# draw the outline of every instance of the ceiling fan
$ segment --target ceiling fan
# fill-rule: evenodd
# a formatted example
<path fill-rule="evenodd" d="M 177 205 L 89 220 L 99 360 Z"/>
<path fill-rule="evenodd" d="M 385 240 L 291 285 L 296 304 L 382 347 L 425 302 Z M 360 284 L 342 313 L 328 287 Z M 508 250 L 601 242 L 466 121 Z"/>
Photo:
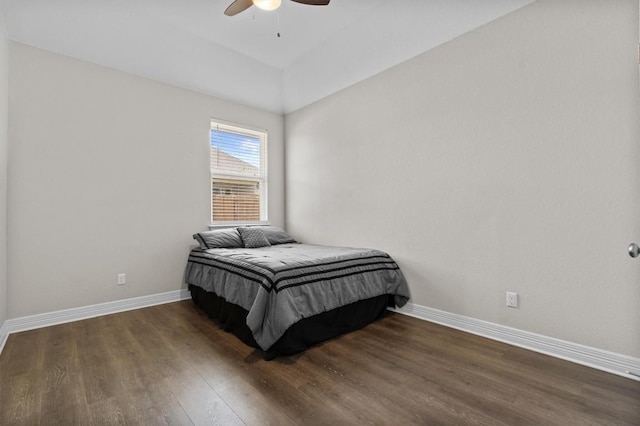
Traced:
<path fill-rule="evenodd" d="M 276 10 L 281 4 L 281 0 L 234 0 L 227 8 L 224 13 L 228 16 L 233 16 L 247 9 L 253 5 L 264 10 Z M 308 5 L 325 6 L 329 4 L 330 0 L 290 0 L 298 3 Z"/>

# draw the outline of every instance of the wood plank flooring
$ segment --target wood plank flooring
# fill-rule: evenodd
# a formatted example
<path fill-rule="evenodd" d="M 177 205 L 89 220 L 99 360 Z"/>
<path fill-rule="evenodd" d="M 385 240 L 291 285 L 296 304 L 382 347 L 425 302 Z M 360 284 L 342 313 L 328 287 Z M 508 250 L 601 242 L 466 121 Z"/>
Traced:
<path fill-rule="evenodd" d="M 189 301 L 183 301 L 10 335 L 0 359 L 0 425 L 109 425 L 113 424 L 154 425 L 346 425 L 351 424 L 398 425 L 418 424 L 423 425 L 640 425 L 640 382 L 627 379 L 394 313 L 360 330 L 324 343 L 296 356 L 264 361 L 260 353 L 219 328 Z"/>

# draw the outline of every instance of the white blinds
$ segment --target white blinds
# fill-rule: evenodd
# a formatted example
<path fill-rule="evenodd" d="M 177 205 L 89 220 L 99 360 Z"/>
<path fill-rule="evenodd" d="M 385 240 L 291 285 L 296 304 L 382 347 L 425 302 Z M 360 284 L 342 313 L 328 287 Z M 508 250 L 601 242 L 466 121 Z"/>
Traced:
<path fill-rule="evenodd" d="M 212 195 L 212 222 L 249 222 L 266 221 L 266 133 L 212 122 L 210 144 L 211 183 Z"/>

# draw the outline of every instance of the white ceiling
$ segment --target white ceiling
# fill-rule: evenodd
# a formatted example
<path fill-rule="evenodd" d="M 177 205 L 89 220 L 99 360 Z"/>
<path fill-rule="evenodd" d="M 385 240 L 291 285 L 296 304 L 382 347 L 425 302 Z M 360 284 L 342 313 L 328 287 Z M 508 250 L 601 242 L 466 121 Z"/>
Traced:
<path fill-rule="evenodd" d="M 527 0 L 334 0 L 326 7 L 302 5 L 286 0 L 278 11 L 266 12 L 254 7 L 231 18 L 222 14 L 232 0 L 0 0 L 8 37 L 12 40 L 192 90 L 278 113 L 288 113 L 371 76 L 532 2 Z"/>

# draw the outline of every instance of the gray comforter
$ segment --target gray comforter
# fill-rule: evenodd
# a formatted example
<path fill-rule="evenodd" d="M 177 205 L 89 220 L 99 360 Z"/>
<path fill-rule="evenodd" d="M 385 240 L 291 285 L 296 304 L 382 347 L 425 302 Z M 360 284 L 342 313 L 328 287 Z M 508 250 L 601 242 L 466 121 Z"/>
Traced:
<path fill-rule="evenodd" d="M 260 248 L 191 250 L 186 269 L 186 282 L 223 297 L 226 301 L 240 306 L 248 311 L 247 324 L 259 346 L 267 351 L 284 333 L 289 327 L 301 319 L 361 300 L 387 294 L 393 295 L 396 306 L 404 306 L 410 297 L 408 286 L 400 269 L 389 255 L 379 250 L 299 244 L 283 244 Z"/>

